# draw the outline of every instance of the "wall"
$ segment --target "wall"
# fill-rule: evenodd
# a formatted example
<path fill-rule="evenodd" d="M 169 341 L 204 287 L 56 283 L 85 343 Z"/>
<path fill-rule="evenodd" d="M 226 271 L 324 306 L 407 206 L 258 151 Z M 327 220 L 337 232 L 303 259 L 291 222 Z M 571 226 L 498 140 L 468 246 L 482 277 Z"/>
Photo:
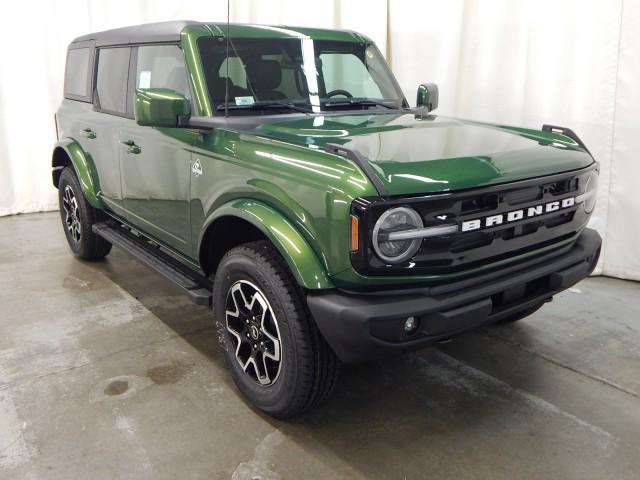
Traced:
<path fill-rule="evenodd" d="M 232 21 L 357 29 L 374 39 L 391 64 L 409 101 L 414 103 L 417 84 L 431 80 L 441 85 L 439 114 L 539 128 L 544 122 L 567 126 L 578 132 L 602 166 L 598 206 L 591 224 L 605 237 L 605 247 L 598 271 L 611 275 L 640 280 L 640 244 L 632 240 L 640 237 L 640 196 L 635 195 L 633 180 L 640 177 L 640 166 L 635 154 L 640 150 L 640 57 L 640 0 L 611 1 L 547 0 L 451 0 L 447 2 L 432 0 L 232 0 L 231 13 Z M 141 1 L 104 0 L 84 1 L 41 1 L 13 3 L 0 19 L 0 170 L 0 215 L 56 209 L 56 193 L 50 182 L 50 149 L 55 140 L 53 116 L 61 97 L 66 44 L 73 38 L 84 33 L 133 24 L 182 18 L 223 22 L 227 16 L 225 0 Z"/>

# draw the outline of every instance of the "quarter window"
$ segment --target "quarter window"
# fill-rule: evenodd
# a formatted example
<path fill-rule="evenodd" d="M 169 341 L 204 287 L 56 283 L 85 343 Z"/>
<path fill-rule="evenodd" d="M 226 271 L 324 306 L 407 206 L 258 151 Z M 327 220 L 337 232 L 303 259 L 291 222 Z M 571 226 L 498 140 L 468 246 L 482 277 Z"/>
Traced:
<path fill-rule="evenodd" d="M 88 83 L 90 56 L 90 48 L 76 48 L 68 51 L 67 57 L 65 77 L 65 94 L 81 97 L 88 97 Z"/>
<path fill-rule="evenodd" d="M 151 88 L 165 88 L 170 89 L 189 97 L 189 92 L 184 57 L 181 49 L 175 45 L 161 45 L 157 46 L 142 46 L 138 48 L 136 82 L 136 88 L 140 89 Z"/>
<path fill-rule="evenodd" d="M 126 47 L 118 48 L 103 48 L 99 50 L 98 59 L 98 66 L 96 90 L 100 109 L 111 113 L 126 114 L 127 108 L 127 95 L 128 73 L 130 54 L 130 48 Z"/>

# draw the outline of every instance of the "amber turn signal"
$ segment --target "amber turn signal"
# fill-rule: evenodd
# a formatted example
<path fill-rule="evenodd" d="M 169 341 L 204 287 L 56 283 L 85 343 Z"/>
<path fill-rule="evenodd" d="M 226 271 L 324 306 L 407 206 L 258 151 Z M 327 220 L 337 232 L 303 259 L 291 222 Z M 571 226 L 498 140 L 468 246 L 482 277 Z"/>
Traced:
<path fill-rule="evenodd" d="M 356 215 L 351 215 L 350 230 L 350 252 L 357 252 L 359 249 L 359 219 Z"/>

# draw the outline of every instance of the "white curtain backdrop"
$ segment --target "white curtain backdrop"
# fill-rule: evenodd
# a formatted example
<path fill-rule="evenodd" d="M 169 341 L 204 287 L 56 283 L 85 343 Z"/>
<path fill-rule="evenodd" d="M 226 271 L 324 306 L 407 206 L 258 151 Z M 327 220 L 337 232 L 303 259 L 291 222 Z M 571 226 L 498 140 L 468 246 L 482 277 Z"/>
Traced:
<path fill-rule="evenodd" d="M 569 127 L 580 135 L 602 166 L 598 204 L 591 225 L 599 230 L 606 242 L 598 271 L 612 276 L 640 280 L 640 214 L 640 197 L 634 190 L 634 180 L 640 180 L 640 99 L 640 0 L 346 0 L 231 0 L 231 21 L 239 22 L 298 25 L 359 30 L 373 39 L 387 57 L 409 101 L 414 104 L 417 84 L 430 81 L 440 84 L 440 114 L 538 128 L 545 122 Z M 70 40 L 85 33 L 140 23 L 178 19 L 226 21 L 226 0 L 33 0 L 29 2 L 7 2 L 0 18 L 0 215 L 57 209 L 56 192 L 50 181 L 50 151 L 55 139 L 53 115 L 61 100 L 66 47 Z"/>

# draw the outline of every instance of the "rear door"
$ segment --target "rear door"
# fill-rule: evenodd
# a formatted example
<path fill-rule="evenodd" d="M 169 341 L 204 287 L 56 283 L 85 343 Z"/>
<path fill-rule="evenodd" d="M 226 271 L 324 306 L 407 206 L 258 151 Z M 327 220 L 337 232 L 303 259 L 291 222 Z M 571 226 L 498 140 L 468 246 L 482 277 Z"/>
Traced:
<path fill-rule="evenodd" d="M 116 214 L 125 216 L 120 177 L 119 152 L 119 132 L 121 127 L 132 121 L 132 104 L 127 101 L 128 77 L 131 47 L 110 47 L 96 49 L 97 58 L 92 112 L 82 118 L 78 126 L 78 134 L 83 147 L 90 155 L 98 174 L 100 194 L 106 205 Z"/>
<path fill-rule="evenodd" d="M 121 128 L 119 138 L 124 202 L 129 222 L 154 238 L 184 254 L 191 256 L 190 209 L 191 148 L 198 133 L 194 130 L 182 128 L 159 128 L 138 126 L 134 121 Z M 183 52 L 177 44 L 139 46 L 135 49 L 131 73 L 134 83 L 133 99 L 136 88 L 167 88 L 190 97 Z"/>

